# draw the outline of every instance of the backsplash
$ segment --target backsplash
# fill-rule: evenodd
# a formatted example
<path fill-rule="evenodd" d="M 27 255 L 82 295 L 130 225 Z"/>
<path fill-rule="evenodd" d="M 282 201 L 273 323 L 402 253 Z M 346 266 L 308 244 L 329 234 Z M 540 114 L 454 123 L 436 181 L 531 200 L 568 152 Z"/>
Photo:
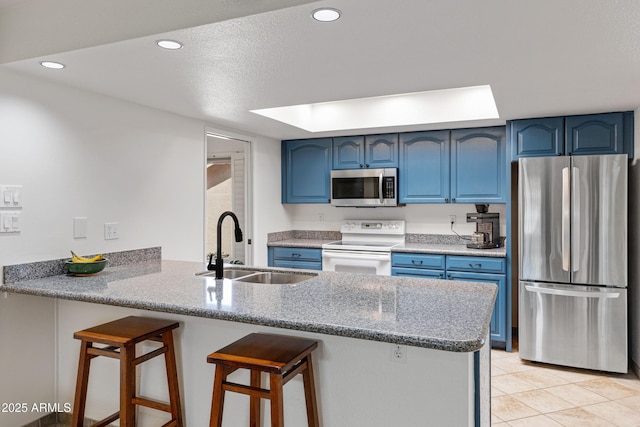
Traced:
<path fill-rule="evenodd" d="M 67 270 L 64 262 L 70 258 L 4 266 L 3 271 L 4 283 L 7 284 L 19 282 L 25 280 L 37 279 L 47 277 L 66 274 Z M 103 254 L 108 261 L 107 267 L 111 267 L 128 264 L 137 263 L 148 261 L 161 260 L 161 247 L 147 248 L 107 253 Z"/>
<path fill-rule="evenodd" d="M 285 240 L 296 239 L 330 240 L 342 240 L 342 234 L 338 231 L 312 230 L 287 230 L 289 231 L 276 232 L 267 234 L 267 243 Z"/>

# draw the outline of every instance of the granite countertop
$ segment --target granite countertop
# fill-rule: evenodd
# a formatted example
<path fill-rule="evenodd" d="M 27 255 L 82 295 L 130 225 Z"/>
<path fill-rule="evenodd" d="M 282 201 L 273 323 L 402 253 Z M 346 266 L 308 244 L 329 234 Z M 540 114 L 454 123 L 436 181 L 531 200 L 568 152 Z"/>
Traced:
<path fill-rule="evenodd" d="M 454 352 L 472 352 L 482 347 L 488 334 L 497 287 L 492 284 L 344 273 L 313 272 L 316 276 L 296 284 L 283 285 L 244 283 L 227 279 L 219 280 L 194 274 L 205 269 L 203 263 L 153 260 L 139 263 L 109 267 L 97 275 L 84 277 L 61 275 L 18 281 L 0 286 L 0 291 L 34 295 L 172 313 L 370 340 L 395 343 Z M 303 270 L 260 268 L 260 270 L 285 271 L 301 274 Z M 235 268 L 253 269 L 245 266 Z"/>
<path fill-rule="evenodd" d="M 506 248 L 502 247 L 493 249 L 477 249 L 467 248 L 466 245 L 460 244 L 445 244 L 423 243 L 406 243 L 392 248 L 392 252 L 420 253 L 431 254 L 453 255 L 472 256 L 495 257 L 506 257 Z"/>
<path fill-rule="evenodd" d="M 290 239 L 268 242 L 266 246 L 277 247 L 295 247 L 302 248 L 321 249 L 323 244 L 327 243 L 331 243 L 341 239 L 331 239 L 333 240 L 319 239 L 295 238 Z"/>
<path fill-rule="evenodd" d="M 490 249 L 476 249 L 468 248 L 462 244 L 414 243 L 405 243 L 391 248 L 391 252 L 422 253 L 431 254 L 454 255 L 491 257 L 506 257 L 506 251 L 505 247 Z M 267 246 L 278 247 L 321 248 L 324 243 L 330 243 L 336 240 L 307 239 L 303 238 L 296 238 L 270 242 Z"/>

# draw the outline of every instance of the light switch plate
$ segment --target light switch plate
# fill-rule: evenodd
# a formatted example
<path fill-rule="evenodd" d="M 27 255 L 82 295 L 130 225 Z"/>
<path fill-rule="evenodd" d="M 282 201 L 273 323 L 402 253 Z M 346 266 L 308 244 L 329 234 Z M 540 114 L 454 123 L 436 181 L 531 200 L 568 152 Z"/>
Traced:
<path fill-rule="evenodd" d="M 73 235 L 74 239 L 87 238 L 87 217 L 73 217 Z"/>
<path fill-rule="evenodd" d="M 22 185 L 0 185 L 0 207 L 9 208 L 18 208 L 22 207 Z"/>
<path fill-rule="evenodd" d="M 0 233 L 19 233 L 21 230 L 21 216 L 20 212 L 2 212 L 0 215 Z"/>

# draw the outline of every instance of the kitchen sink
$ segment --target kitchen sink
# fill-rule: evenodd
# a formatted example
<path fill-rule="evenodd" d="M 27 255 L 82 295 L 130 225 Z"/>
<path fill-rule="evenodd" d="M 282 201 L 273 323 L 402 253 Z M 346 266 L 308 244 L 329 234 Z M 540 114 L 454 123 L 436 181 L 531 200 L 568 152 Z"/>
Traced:
<path fill-rule="evenodd" d="M 318 275 L 314 273 L 294 273 L 276 272 L 255 270 L 235 269 L 223 269 L 223 278 L 240 282 L 270 284 L 291 284 L 300 282 L 311 278 Z M 202 272 L 196 273 L 197 276 L 210 277 L 215 277 L 215 271 L 206 271 Z"/>
<path fill-rule="evenodd" d="M 317 276 L 317 274 L 309 273 L 293 273 L 271 272 L 259 272 L 259 273 L 248 275 L 236 280 L 239 282 L 259 283 L 268 284 L 291 284 L 300 282 L 311 278 Z"/>
<path fill-rule="evenodd" d="M 242 277 L 257 273 L 258 271 L 253 270 L 233 269 L 224 269 L 223 272 L 223 277 L 225 278 L 234 280 Z M 215 277 L 216 271 L 203 271 L 205 272 L 195 273 L 199 276 L 211 277 Z"/>

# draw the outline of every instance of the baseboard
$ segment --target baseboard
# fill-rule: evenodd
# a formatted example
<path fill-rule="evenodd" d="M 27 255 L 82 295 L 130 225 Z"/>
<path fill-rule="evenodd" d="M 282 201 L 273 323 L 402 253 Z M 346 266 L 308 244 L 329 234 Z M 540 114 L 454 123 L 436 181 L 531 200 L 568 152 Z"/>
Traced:
<path fill-rule="evenodd" d="M 632 358 L 630 362 L 631 368 L 631 369 L 639 379 L 640 377 L 640 367 Z"/>

